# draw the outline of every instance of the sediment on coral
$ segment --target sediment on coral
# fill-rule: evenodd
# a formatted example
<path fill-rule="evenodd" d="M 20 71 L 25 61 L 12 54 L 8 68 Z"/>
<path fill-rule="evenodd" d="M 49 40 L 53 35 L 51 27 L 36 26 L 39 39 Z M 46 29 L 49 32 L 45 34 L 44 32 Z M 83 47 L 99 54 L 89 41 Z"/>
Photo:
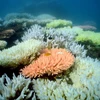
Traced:
<path fill-rule="evenodd" d="M 24 34 L 21 39 L 23 40 L 21 41 L 25 41 L 32 38 L 43 41 L 44 35 L 44 28 L 37 24 L 33 25 L 28 29 L 28 30 L 24 32 Z"/>

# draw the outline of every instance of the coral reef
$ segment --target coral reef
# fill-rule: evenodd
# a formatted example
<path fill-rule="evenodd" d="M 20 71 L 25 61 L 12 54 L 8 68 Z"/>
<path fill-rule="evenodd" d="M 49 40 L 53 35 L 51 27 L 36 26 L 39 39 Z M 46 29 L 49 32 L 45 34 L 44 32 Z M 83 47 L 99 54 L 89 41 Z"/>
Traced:
<path fill-rule="evenodd" d="M 24 32 L 24 34 L 21 39 L 23 40 L 21 41 L 26 41 L 28 39 L 34 38 L 35 39 L 43 41 L 44 35 L 44 31 L 43 27 L 39 26 L 41 25 L 36 24 L 34 25 L 32 25 L 28 30 Z"/>
<path fill-rule="evenodd" d="M 43 50 L 43 52 L 38 59 L 28 66 L 25 66 L 25 68 L 21 70 L 21 73 L 27 77 L 33 78 L 42 76 L 45 74 L 52 75 L 57 75 L 57 74 L 62 72 L 66 70 L 72 66 L 74 62 L 74 57 L 71 53 L 64 49 L 58 48 L 60 49 L 54 48 L 52 49 L 47 49 Z"/>
<path fill-rule="evenodd" d="M 21 38 L 23 34 L 26 29 L 31 27 L 32 25 L 37 24 L 44 26 L 47 25 L 45 24 L 52 21 L 56 18 L 54 16 L 47 14 L 43 14 L 36 16 L 30 15 L 32 14 L 24 13 L 11 13 L 7 15 L 6 15 L 2 22 L 0 22 L 0 26 L 1 24 L 0 29 L 0 34 L 1 32 L 0 36 L 1 38 L 5 38 L 7 37 L 8 48 L 9 47 L 10 47 L 14 45 L 14 41 L 17 39 L 20 39 Z M 6 30 L 10 30 L 8 29 L 13 29 L 14 31 L 14 32 L 13 36 L 10 32 L 7 36 L 7 34 L 3 34 L 1 33 L 5 31 Z"/>
<path fill-rule="evenodd" d="M 10 68 L 15 68 L 19 66 L 20 65 L 24 65 L 28 64 L 34 59 L 36 55 L 39 51 L 39 49 L 40 51 L 42 47 L 41 42 L 42 41 L 31 39 L 24 42 L 20 43 L 19 44 L 7 49 L 0 51 L 0 66 L 4 67 L 5 68 L 9 67 Z"/>
<path fill-rule="evenodd" d="M 83 31 L 81 28 L 77 27 L 69 28 L 71 27 L 60 28 L 56 29 L 52 28 L 51 29 L 47 29 L 43 27 L 40 27 L 42 26 L 36 24 L 36 25 L 31 26 L 31 28 L 30 28 L 26 31 L 25 31 L 23 36 L 21 37 L 22 41 L 24 41 L 32 38 L 34 39 L 41 40 L 45 45 L 45 47 L 48 47 L 48 44 L 50 47 L 50 44 L 52 48 L 58 47 L 59 48 L 65 48 L 72 52 L 74 55 L 85 57 L 87 51 L 84 49 L 84 46 L 80 45 L 79 44 L 75 42 L 75 39 L 76 35 L 82 31 Z M 15 41 L 16 43 L 20 41 L 18 40 Z"/>
<path fill-rule="evenodd" d="M 33 80 L 34 86 L 33 86 L 35 91 L 38 98 L 38 99 L 43 100 L 86 100 L 84 99 L 89 100 L 99 100 L 100 98 L 100 78 L 99 80 L 100 75 L 99 72 L 100 74 L 100 61 L 96 60 L 98 59 L 93 59 L 89 57 L 85 58 L 79 57 L 77 57 L 75 61 L 75 65 L 71 68 L 75 68 L 72 70 L 68 73 L 67 73 L 61 77 L 56 78 L 56 80 L 43 79 L 41 78 L 35 79 Z M 70 84 L 70 80 L 72 81 Z"/>
<path fill-rule="evenodd" d="M 15 24 L 20 23 L 32 24 L 30 25 L 35 24 L 46 25 L 46 23 L 48 23 L 54 20 L 55 19 L 57 18 L 49 14 L 41 14 L 37 16 L 34 16 L 30 14 L 26 13 L 11 13 L 7 15 L 6 15 L 4 19 L 3 25 L 5 26 L 9 26 L 9 25 L 17 23 Z"/>
<path fill-rule="evenodd" d="M 17 78 L 13 73 L 13 76 L 11 80 L 5 73 L 4 76 L 3 74 L 1 78 L 0 76 L 0 100 L 27 100 L 31 99 L 32 100 L 36 100 L 36 98 L 34 92 L 31 88 L 31 86 L 30 88 L 31 84 L 33 84 L 30 79 L 25 79 L 22 75 L 18 75 Z"/>
<path fill-rule="evenodd" d="M 15 13 L 17 14 L 7 15 L 9 16 L 4 18 L 6 19 L 0 21 L 0 36 L 3 40 L 7 40 L 7 45 L 6 49 L 0 51 L 0 75 L 2 75 L 2 77 L 0 77 L 0 100 L 99 100 L 100 98 L 100 60 L 99 62 L 100 52 L 100 34 L 99 32 L 89 31 L 84 31 L 86 28 L 95 29 L 95 27 L 89 26 L 73 26 L 72 28 L 72 23 L 71 21 L 63 20 L 55 20 L 56 18 L 50 15 L 46 14 L 35 16 L 27 14 L 23 14 Z M 11 47 L 8 46 L 9 43 L 15 41 L 15 44 Z M 14 76 L 9 76 L 13 73 L 14 73 L 18 76 L 12 75 Z M 11 30 L 9 32 L 9 29 L 13 29 Z M 87 25 L 89 24 L 84 24 Z M 93 57 L 95 58 L 90 58 Z M 28 77 L 30 78 L 25 78 Z"/>
<path fill-rule="evenodd" d="M 16 23 L 14 22 L 20 23 L 30 21 L 34 20 L 32 19 L 35 17 L 27 13 L 11 13 L 5 16 L 3 25 L 6 26 L 12 23 Z"/>

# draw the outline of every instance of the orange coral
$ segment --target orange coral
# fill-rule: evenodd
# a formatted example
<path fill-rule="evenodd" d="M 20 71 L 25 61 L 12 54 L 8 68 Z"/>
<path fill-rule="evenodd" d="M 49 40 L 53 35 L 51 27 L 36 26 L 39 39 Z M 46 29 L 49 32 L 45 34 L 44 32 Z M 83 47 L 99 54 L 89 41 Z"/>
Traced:
<path fill-rule="evenodd" d="M 38 59 L 28 66 L 24 67 L 26 68 L 21 69 L 21 73 L 27 77 L 31 77 L 29 78 L 35 77 L 33 78 L 43 76 L 45 74 L 51 75 L 55 75 L 62 72 L 62 71 L 66 70 L 71 67 L 74 62 L 74 57 L 71 53 L 64 49 L 53 48 L 51 49 L 45 49 L 41 55 L 40 55 Z"/>

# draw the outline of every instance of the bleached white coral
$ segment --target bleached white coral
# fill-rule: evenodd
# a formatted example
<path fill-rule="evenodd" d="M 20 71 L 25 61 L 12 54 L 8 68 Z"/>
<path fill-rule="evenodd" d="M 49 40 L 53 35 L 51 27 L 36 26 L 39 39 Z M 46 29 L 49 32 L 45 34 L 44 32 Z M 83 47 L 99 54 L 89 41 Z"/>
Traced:
<path fill-rule="evenodd" d="M 30 87 L 31 84 L 33 84 L 31 81 L 31 79 L 24 79 L 26 78 L 21 75 L 19 75 L 16 77 L 13 73 L 13 77 L 11 80 L 5 73 L 0 79 L 0 100 L 30 100 L 28 99 L 32 98 L 32 100 L 36 100 L 36 98 L 34 92 Z"/>
<path fill-rule="evenodd" d="M 42 41 L 45 46 L 46 47 L 50 47 L 51 45 L 51 48 L 57 47 L 60 48 L 65 48 L 67 49 L 77 56 L 85 57 L 87 52 L 84 48 L 84 46 L 82 46 L 77 43 L 76 44 L 75 38 L 77 34 L 77 31 L 80 31 L 81 29 L 76 27 L 70 28 L 71 27 L 66 27 L 58 29 L 53 28 L 49 29 L 44 28 L 38 25 L 33 25 L 31 28 L 26 31 L 21 39 L 23 40 L 21 41 L 24 41 L 31 38 L 37 39 Z"/>
<path fill-rule="evenodd" d="M 96 59 L 93 59 L 89 57 L 85 58 L 76 57 L 75 68 L 72 70 L 74 70 L 70 75 L 71 78 L 74 84 L 72 85 L 75 87 L 83 89 L 82 88 L 85 90 L 89 90 L 87 91 L 90 92 L 92 96 L 97 95 L 95 96 L 100 96 L 100 94 L 97 93 L 100 93 L 100 78 L 99 80 L 100 76 L 100 61 Z"/>
<path fill-rule="evenodd" d="M 32 14 L 24 13 L 11 13 L 7 15 L 6 15 L 4 19 L 3 25 L 6 26 L 13 23 L 17 23 L 30 22 L 34 22 L 34 16 L 30 15 Z"/>
<path fill-rule="evenodd" d="M 65 47 L 66 42 L 69 43 L 74 41 L 75 35 L 76 34 L 72 34 L 74 33 L 70 31 L 69 28 L 66 30 L 62 29 L 58 29 L 50 28 L 52 29 L 47 29 L 46 31 L 46 35 L 49 40 L 54 41 L 53 43 L 55 43 L 59 46 L 58 47 L 66 48 Z"/>
<path fill-rule="evenodd" d="M 48 80 L 44 79 L 36 79 L 38 80 L 33 80 L 34 84 L 34 89 L 38 98 L 41 100 L 81 100 L 79 99 L 84 100 L 86 96 L 82 90 L 80 89 L 75 88 L 71 85 L 69 85 L 66 81 L 62 80 L 51 81 L 47 79 Z"/>
<path fill-rule="evenodd" d="M 0 53 L 0 66 L 4 67 L 8 67 L 15 68 L 19 66 L 20 65 L 24 65 L 28 64 L 34 59 L 36 55 L 39 51 L 40 49 L 41 51 L 42 45 L 41 41 L 32 39 L 30 39 L 24 42 L 20 43 L 19 44 L 7 49 L 2 50 Z"/>
<path fill-rule="evenodd" d="M 44 41 L 43 40 L 44 36 L 43 29 L 42 27 L 36 24 L 34 25 L 32 25 L 28 30 L 24 32 L 24 34 L 22 38 L 22 41 L 24 41 L 32 38 L 40 40 Z"/>
<path fill-rule="evenodd" d="M 9 13 L 11 14 L 7 14 L 4 19 L 4 20 L 8 20 L 19 19 L 24 18 L 29 19 L 33 19 L 34 17 L 34 16 L 28 13 Z"/>
<path fill-rule="evenodd" d="M 73 54 L 77 56 L 86 57 L 87 52 L 88 51 L 84 49 L 84 44 L 82 47 L 82 45 L 75 42 L 74 42 L 70 44 L 69 42 L 69 45 L 66 41 L 65 46 L 66 48 L 70 50 Z"/>
<path fill-rule="evenodd" d="M 62 47 L 67 49 L 77 56 L 85 57 L 87 52 L 84 48 L 84 46 L 79 45 L 76 41 L 75 43 L 75 39 L 77 32 L 73 30 L 75 30 L 75 28 L 71 29 L 69 26 L 68 28 L 64 28 L 60 29 L 56 30 L 58 29 L 50 29 L 45 32 L 47 32 L 47 36 L 48 38 L 51 37 L 52 39 L 51 40 L 53 45 L 55 46 L 55 45 L 59 47 Z"/>
<path fill-rule="evenodd" d="M 100 61 L 96 60 L 98 59 L 93 59 L 89 57 L 86 58 L 76 57 L 75 65 L 73 67 L 73 71 L 72 69 L 70 73 L 69 74 L 69 78 L 67 74 L 66 73 L 63 79 L 63 77 L 59 77 L 61 78 L 55 80 L 43 79 L 39 79 L 35 80 L 35 79 L 33 80 L 34 84 L 34 89 L 38 98 L 41 100 L 86 100 L 84 99 L 89 100 L 99 100 L 100 98 Z M 68 83 L 67 80 L 68 79 L 70 78 L 72 82 L 73 83 Z"/>

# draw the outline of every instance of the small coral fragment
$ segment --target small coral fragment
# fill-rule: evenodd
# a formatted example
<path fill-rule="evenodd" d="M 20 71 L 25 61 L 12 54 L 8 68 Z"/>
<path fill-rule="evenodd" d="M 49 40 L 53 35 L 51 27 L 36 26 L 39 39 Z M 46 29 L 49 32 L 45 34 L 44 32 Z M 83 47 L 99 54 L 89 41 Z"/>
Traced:
<path fill-rule="evenodd" d="M 65 49 L 57 48 L 53 48 L 51 49 L 47 49 L 43 50 L 43 52 L 38 59 L 28 66 L 24 67 L 26 68 L 21 69 L 21 72 L 24 76 L 32 78 L 32 77 L 36 78 L 34 77 L 39 77 L 45 75 L 43 74 L 51 75 L 55 75 L 62 72 L 63 71 L 64 71 L 71 67 L 74 62 L 74 56 L 69 52 Z"/>

